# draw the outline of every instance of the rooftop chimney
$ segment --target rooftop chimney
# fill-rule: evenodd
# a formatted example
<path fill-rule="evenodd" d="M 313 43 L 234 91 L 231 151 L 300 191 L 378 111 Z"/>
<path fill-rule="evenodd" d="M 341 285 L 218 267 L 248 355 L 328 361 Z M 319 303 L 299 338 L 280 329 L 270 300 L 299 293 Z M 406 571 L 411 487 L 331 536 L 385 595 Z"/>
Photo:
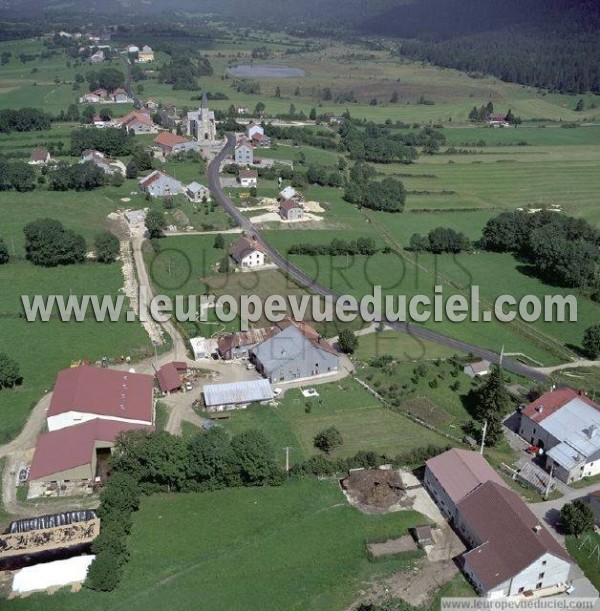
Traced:
<path fill-rule="evenodd" d="M 536 534 L 540 532 L 542 530 L 542 526 L 538 524 L 534 526 L 533 529 Z"/>

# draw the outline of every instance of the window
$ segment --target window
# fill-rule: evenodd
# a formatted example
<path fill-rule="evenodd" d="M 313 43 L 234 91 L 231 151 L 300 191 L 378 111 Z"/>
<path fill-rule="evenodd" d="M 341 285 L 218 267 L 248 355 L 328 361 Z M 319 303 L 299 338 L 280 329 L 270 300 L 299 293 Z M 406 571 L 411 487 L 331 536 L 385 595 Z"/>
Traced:
<path fill-rule="evenodd" d="M 536 431 L 536 427 L 535 429 L 534 427 L 532 432 L 535 436 Z"/>
<path fill-rule="evenodd" d="M 518 592 L 519 594 L 524 592 L 525 588 L 524 587 L 520 587 L 518 590 Z"/>
<path fill-rule="evenodd" d="M 542 562 L 542 566 L 545 566 L 547 563 L 547 561 L 545 560 L 543 561 Z"/>
<path fill-rule="evenodd" d="M 543 571 L 542 574 L 541 572 L 538 576 L 538 579 L 543 579 L 545 574 Z"/>
<path fill-rule="evenodd" d="M 538 590 L 542 588 L 542 582 L 540 582 L 536 584 L 536 590 Z"/>

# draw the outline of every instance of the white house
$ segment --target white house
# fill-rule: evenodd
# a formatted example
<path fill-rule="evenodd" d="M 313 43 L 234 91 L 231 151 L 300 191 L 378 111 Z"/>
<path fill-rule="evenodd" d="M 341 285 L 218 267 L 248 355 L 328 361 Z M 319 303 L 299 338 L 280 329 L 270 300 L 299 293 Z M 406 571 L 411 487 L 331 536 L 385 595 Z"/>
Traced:
<path fill-rule="evenodd" d="M 490 372 L 491 363 L 486 360 L 483 360 L 471 363 L 470 363 L 464 367 L 463 372 L 467 375 L 472 378 L 478 377 L 482 377 L 489 374 Z"/>
<path fill-rule="evenodd" d="M 234 159 L 235 163 L 241 166 L 248 166 L 254 164 L 254 147 L 252 143 L 248 141 L 244 140 L 240 140 L 237 144 L 234 153 Z"/>
<path fill-rule="evenodd" d="M 96 419 L 103 419 L 150 426 L 154 424 L 153 376 L 84 365 L 59 372 L 47 415 L 47 426 L 50 432 Z"/>
<path fill-rule="evenodd" d="M 247 125 L 246 130 L 246 137 L 251 140 L 255 138 L 256 135 L 260 134 L 260 136 L 264 136 L 264 129 L 261 125 L 254 123 L 256 122 L 252 122 Z"/>
<path fill-rule="evenodd" d="M 521 411 L 519 427 L 519 435 L 529 443 L 545 450 L 546 469 L 567 484 L 600 473 L 600 405 L 593 401 L 584 394 L 569 388 L 561 388 L 544 394 Z"/>
<path fill-rule="evenodd" d="M 256 170 L 246 169 L 240 169 L 238 177 L 241 187 L 256 187 L 258 180 L 258 173 Z"/>
<path fill-rule="evenodd" d="M 240 268 L 247 269 L 252 269 L 259 268 L 265 265 L 265 254 L 256 241 L 244 237 L 240 237 L 232 246 L 231 257 Z"/>
<path fill-rule="evenodd" d="M 195 203 L 202 203 L 204 199 L 206 201 L 210 200 L 210 193 L 209 189 L 205 186 L 195 181 L 186 186 L 185 193 L 189 200 Z"/>

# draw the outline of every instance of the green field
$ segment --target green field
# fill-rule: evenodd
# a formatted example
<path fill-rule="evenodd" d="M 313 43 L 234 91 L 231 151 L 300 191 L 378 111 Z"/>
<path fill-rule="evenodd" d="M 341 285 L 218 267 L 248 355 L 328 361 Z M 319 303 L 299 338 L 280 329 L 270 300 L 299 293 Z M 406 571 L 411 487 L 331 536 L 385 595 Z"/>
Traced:
<path fill-rule="evenodd" d="M 7 609 L 33 609 L 36 605 L 50 611 L 122 609 L 151 611 L 155 610 L 204 608 L 216 611 L 244 608 L 248 611 L 280 611 L 284 609 L 319 611 L 343 610 L 356 600 L 367 582 L 410 566 L 420 554 L 414 552 L 373 563 L 366 559 L 364 540 L 398 537 L 425 518 L 411 511 L 367 517 L 349 506 L 335 483 L 312 480 L 287 481 L 281 488 L 232 489 L 205 494 L 156 495 L 143 500 L 140 510 L 134 517 L 134 526 L 130 540 L 131 556 L 122 582 L 117 591 L 107 594 L 84 591 L 74 594 L 60 592 L 50 596 L 35 595 L 5 603 Z"/>
<path fill-rule="evenodd" d="M 426 341 L 414 335 L 393 331 L 384 331 L 365 335 L 360 337 L 358 347 L 355 355 L 357 359 L 366 360 L 374 356 L 389 355 L 400 361 L 412 361 L 442 359 L 453 356 L 455 351 L 435 343 Z"/>
<path fill-rule="evenodd" d="M 291 446 L 291 464 L 320 452 L 313 447 L 314 435 L 332 425 L 338 427 L 345 443 L 331 455 L 342 457 L 351 456 L 360 450 L 373 451 L 394 455 L 430 444 L 442 447 L 448 444 L 447 439 L 415 423 L 402 415 L 382 406 L 371 394 L 352 379 L 348 378 L 341 381 L 317 386 L 318 398 L 304 398 L 299 389 L 288 389 L 277 407 L 253 406 L 246 410 L 233 412 L 229 420 L 224 420 L 222 424 L 234 434 L 249 428 L 261 428 L 272 441 L 276 448 L 281 448 L 281 460 L 284 465 L 283 447 Z"/>
<path fill-rule="evenodd" d="M 568 551 L 588 578 L 596 588 L 600 588 L 600 560 L 594 551 L 594 546 L 600 545 L 600 535 L 595 532 L 581 535 L 579 539 L 572 536 L 566 537 L 566 546 Z M 590 537 L 584 545 L 583 545 L 586 537 Z"/>
<path fill-rule="evenodd" d="M 123 283 L 123 279 L 119 264 L 105 265 L 91 263 L 50 269 L 35 267 L 27 262 L 17 261 L 0 267 L 0 284 L 3 289 L 0 293 L 0 336 L 2 340 L 1 350 L 19 362 L 24 380 L 23 385 L 14 389 L 0 391 L 0 442 L 16 436 L 24 424 L 30 410 L 45 392 L 52 389 L 58 371 L 69 366 L 73 360 L 90 359 L 94 362 L 104 356 L 115 359 L 128 354 L 135 358 L 152 352 L 150 340 L 139 323 L 127 323 L 124 319 L 117 323 L 96 323 L 89 315 L 84 322 L 62 322 L 56 317 L 47 322 L 29 322 L 19 316 L 22 312 L 21 295 L 111 295 L 117 295 Z"/>

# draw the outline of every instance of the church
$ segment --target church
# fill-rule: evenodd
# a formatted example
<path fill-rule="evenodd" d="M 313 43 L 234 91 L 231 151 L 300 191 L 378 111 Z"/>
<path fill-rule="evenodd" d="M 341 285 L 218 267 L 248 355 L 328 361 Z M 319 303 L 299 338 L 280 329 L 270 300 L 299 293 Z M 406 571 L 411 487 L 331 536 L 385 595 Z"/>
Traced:
<path fill-rule="evenodd" d="M 209 110 L 206 95 L 204 94 L 200 108 L 196 111 L 187 112 L 187 135 L 197 141 L 204 141 L 211 142 L 217 140 L 215 117 L 214 112 Z"/>

